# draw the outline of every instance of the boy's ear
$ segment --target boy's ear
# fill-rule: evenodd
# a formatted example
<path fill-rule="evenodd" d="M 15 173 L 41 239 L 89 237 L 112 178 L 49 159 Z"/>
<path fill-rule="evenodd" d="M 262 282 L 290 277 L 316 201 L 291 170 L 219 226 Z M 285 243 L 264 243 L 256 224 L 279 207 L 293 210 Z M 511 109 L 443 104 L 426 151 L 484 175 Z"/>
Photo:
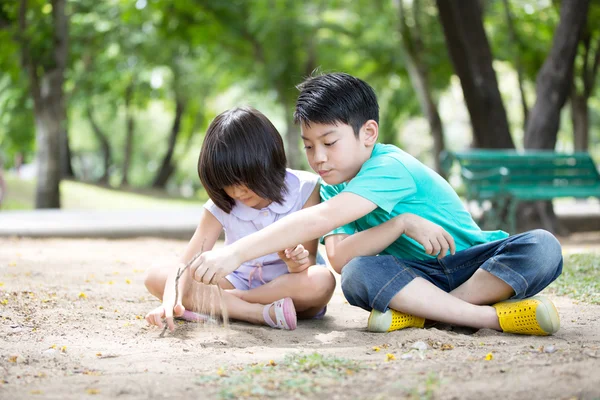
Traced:
<path fill-rule="evenodd" d="M 368 147 L 373 146 L 376 144 L 378 137 L 378 123 L 374 120 L 369 120 L 363 125 L 364 137 L 364 144 Z"/>

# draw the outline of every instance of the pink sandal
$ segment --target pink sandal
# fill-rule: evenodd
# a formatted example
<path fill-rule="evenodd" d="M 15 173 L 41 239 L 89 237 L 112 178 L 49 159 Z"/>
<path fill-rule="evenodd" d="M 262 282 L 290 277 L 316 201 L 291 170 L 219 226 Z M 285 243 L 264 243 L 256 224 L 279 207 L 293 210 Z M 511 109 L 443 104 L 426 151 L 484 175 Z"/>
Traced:
<path fill-rule="evenodd" d="M 263 310 L 263 317 L 265 321 L 270 327 L 287 330 L 294 330 L 297 326 L 297 318 L 295 308 L 291 298 L 287 297 L 288 298 L 281 299 L 265 306 Z M 275 307 L 274 308 L 276 323 L 271 318 L 269 312 L 271 306 Z"/>

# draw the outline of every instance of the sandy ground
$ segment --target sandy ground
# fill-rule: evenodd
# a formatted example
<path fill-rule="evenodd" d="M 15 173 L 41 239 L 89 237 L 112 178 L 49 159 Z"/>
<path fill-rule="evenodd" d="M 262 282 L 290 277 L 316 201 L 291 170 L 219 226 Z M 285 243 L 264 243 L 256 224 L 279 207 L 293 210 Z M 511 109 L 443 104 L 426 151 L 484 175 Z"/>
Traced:
<path fill-rule="evenodd" d="M 219 398 L 218 392 L 199 382 L 198 377 L 215 375 L 220 368 L 242 367 L 254 363 L 279 362 L 287 354 L 315 352 L 359 361 L 368 367 L 313 396 L 317 398 L 387 399 L 410 396 L 441 399 L 600 399 L 600 306 L 578 303 L 563 297 L 553 297 L 561 315 L 562 329 L 553 337 L 530 337 L 502 334 L 489 330 L 471 331 L 442 326 L 422 330 L 412 329 L 384 334 L 373 334 L 365 330 L 368 313 L 347 304 L 338 286 L 324 320 L 299 323 L 298 330 L 287 332 L 236 322 L 231 323 L 229 330 L 182 322 L 175 333 L 160 338 L 158 329 L 149 328 L 141 316 L 158 304 L 145 290 L 143 284 L 144 271 L 151 266 L 167 263 L 183 249 L 184 241 L 152 239 L 120 240 L 48 239 L 0 239 L 0 399 L 51 398 L 61 399 L 98 398 Z M 583 237 L 566 242 L 565 251 L 600 251 L 600 237 Z M 427 350 L 417 351 L 411 347 L 419 340 L 427 344 Z M 388 362 L 386 353 L 394 355 L 396 359 Z"/>

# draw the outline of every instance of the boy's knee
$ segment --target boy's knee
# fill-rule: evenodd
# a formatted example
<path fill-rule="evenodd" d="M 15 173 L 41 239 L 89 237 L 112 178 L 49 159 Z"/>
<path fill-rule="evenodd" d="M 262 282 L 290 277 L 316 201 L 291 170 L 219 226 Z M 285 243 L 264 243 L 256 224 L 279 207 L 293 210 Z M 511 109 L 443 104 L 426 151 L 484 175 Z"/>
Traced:
<path fill-rule="evenodd" d="M 534 237 L 538 245 L 537 248 L 536 256 L 544 260 L 546 264 L 556 265 L 562 262 L 562 248 L 560 243 L 552 233 L 542 229 L 538 229 L 530 232 Z"/>
<path fill-rule="evenodd" d="M 362 267 L 362 260 L 366 257 L 357 257 L 353 259 L 343 268 L 341 276 L 341 284 L 342 290 L 346 298 L 352 303 L 354 299 L 364 297 L 366 294 L 366 288 L 364 284 L 368 279 L 366 275 L 366 269 Z"/>

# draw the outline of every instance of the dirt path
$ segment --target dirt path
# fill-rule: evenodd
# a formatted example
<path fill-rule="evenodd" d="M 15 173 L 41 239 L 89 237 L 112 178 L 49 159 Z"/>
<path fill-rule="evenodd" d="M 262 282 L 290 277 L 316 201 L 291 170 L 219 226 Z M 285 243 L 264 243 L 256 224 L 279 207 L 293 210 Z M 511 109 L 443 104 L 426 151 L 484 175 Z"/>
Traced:
<path fill-rule="evenodd" d="M 440 326 L 424 330 L 413 329 L 387 334 L 373 334 L 365 331 L 368 313 L 348 305 L 338 287 L 325 320 L 300 323 L 296 331 L 286 332 L 234 322 L 229 331 L 190 324 L 179 325 L 176 332 L 159 339 L 159 330 L 148 328 L 141 317 L 158 303 L 143 289 L 143 273 L 149 266 L 166 264 L 182 250 L 185 242 L 153 239 L 121 240 L 66 240 L 0 239 L 0 399 L 48 398 L 65 399 L 94 398 L 219 398 L 220 392 L 208 377 L 227 375 L 252 363 L 282 362 L 285 355 L 317 353 L 359 361 L 363 368 L 335 384 L 326 385 L 309 397 L 333 399 L 340 398 L 380 399 L 403 397 L 453 399 L 600 398 L 600 306 L 574 302 L 565 297 L 553 297 L 561 314 L 562 329 L 554 337 L 527 337 L 501 334 L 490 330 L 471 332 Z M 568 242 L 565 251 L 600 251 L 598 237 L 584 237 Z M 423 342 L 428 348 L 420 351 L 412 348 L 416 342 Z"/>

